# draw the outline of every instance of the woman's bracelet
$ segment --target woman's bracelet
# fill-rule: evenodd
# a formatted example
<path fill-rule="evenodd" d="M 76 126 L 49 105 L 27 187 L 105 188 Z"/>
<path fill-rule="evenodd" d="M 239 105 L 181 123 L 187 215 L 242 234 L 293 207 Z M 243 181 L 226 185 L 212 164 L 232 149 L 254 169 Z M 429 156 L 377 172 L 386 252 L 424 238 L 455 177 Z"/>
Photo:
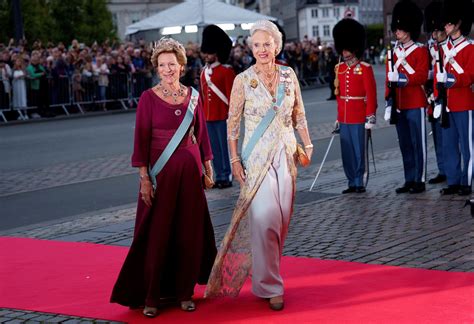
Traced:
<path fill-rule="evenodd" d="M 304 148 L 309 149 L 314 147 L 312 143 L 311 144 L 305 145 Z"/>
<path fill-rule="evenodd" d="M 239 156 L 235 157 L 230 159 L 230 163 L 232 164 L 236 162 L 239 162 L 241 160 Z"/>

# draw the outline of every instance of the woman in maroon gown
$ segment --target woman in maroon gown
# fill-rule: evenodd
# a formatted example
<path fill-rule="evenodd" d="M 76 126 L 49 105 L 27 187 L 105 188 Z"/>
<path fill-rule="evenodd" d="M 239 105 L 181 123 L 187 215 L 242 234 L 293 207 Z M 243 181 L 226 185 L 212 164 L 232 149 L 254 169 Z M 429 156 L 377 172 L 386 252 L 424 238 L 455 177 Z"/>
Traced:
<path fill-rule="evenodd" d="M 161 83 L 141 95 L 137 111 L 132 166 L 139 168 L 140 178 L 140 196 L 138 200 L 134 238 L 131 246 L 112 293 L 111 301 L 133 308 L 144 306 L 143 314 L 152 318 L 158 314 L 158 308 L 167 301 L 177 300 L 184 311 L 191 311 L 196 308 L 191 299 L 195 284 L 206 284 L 216 253 L 215 240 L 202 181 L 202 164 L 208 177 L 213 178 L 211 165 L 212 155 L 201 102 L 198 101 L 191 124 L 186 134 L 161 171 L 156 177 L 156 192 L 149 177 L 148 167 L 153 166 L 176 131 L 185 116 L 192 91 L 179 83 L 179 78 L 186 63 L 184 46 L 172 39 L 162 39 L 155 45 L 151 60 L 160 77 Z"/>

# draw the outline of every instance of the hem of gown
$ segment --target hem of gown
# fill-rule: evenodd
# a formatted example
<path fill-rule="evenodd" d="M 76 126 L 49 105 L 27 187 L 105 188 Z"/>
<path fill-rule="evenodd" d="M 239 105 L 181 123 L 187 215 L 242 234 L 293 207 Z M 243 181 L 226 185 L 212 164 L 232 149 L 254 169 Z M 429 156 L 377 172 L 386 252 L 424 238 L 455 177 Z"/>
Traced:
<path fill-rule="evenodd" d="M 251 198 L 247 200 L 243 206 L 239 206 L 240 202 L 246 198 L 242 196 L 242 189 L 231 220 L 231 226 L 234 224 L 234 219 L 240 210 L 240 219 L 238 220 L 237 229 L 234 231 L 232 230 L 234 227 L 229 227 L 223 239 L 222 244 L 229 240 L 226 239 L 230 232 L 236 233 L 239 229 L 241 221 L 247 216 L 249 207 L 262 183 L 268 171 L 273 160 L 279 149 L 284 149 L 286 155 L 286 149 L 284 144 L 283 148 L 279 146 L 275 146 L 275 148 L 269 155 L 268 161 L 262 168 L 262 170 L 255 183 L 255 187 L 249 195 Z M 250 263 L 245 271 L 246 274 L 244 279 L 239 287 L 235 287 L 230 290 L 228 286 L 224 291 L 221 284 L 219 289 L 214 289 L 211 291 L 206 288 L 204 296 L 206 298 L 225 297 L 223 296 L 237 297 L 239 294 L 244 282 L 248 278 L 252 264 Z M 292 171 L 291 162 L 287 156 L 287 162 L 290 169 L 290 173 L 292 177 L 293 187 L 293 204 L 294 202 L 294 197 L 296 186 L 296 172 Z M 229 242 L 226 249 L 225 254 L 227 255 L 232 242 Z M 222 273 L 223 258 L 221 262 L 219 274 Z M 220 274 L 216 281 L 221 281 L 222 277 Z M 219 251 L 218 256 L 224 247 L 222 245 Z M 214 270 L 211 273 L 210 281 L 211 281 Z M 296 170 L 296 164 L 292 167 Z M 293 205 L 291 212 L 293 215 Z M 218 260 L 216 257 L 216 263 Z"/>

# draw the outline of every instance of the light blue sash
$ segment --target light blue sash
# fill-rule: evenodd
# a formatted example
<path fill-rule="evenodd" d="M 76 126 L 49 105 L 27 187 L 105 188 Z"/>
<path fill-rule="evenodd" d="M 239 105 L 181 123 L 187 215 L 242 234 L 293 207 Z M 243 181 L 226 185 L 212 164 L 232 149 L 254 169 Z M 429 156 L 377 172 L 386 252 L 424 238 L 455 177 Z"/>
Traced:
<path fill-rule="evenodd" d="M 192 121 L 194 116 L 194 112 L 198 102 L 199 93 L 195 89 L 191 87 L 192 92 L 185 116 L 182 121 L 175 133 L 158 159 L 154 165 L 149 171 L 149 175 L 153 185 L 153 187 L 155 190 L 157 185 L 156 181 L 156 177 L 163 168 L 187 132 Z"/>
<path fill-rule="evenodd" d="M 258 141 L 262 136 L 273 120 L 277 113 L 277 112 L 281 105 L 285 96 L 284 81 L 279 81 L 277 92 L 277 102 L 272 104 L 272 105 L 268 110 L 266 114 L 262 119 L 255 129 L 251 137 L 242 152 L 242 161 L 244 165 L 245 165 L 253 150 Z M 280 66 L 281 71 L 289 69 L 285 66 Z"/>

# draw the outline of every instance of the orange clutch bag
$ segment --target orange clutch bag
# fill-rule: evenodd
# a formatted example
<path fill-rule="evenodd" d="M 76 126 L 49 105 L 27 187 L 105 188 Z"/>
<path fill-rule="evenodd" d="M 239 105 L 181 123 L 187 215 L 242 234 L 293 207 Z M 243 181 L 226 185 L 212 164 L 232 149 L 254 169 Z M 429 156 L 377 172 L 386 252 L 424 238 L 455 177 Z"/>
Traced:
<path fill-rule="evenodd" d="M 301 144 L 297 144 L 296 153 L 296 157 L 298 162 L 301 166 L 306 167 L 310 164 L 310 160 Z"/>

